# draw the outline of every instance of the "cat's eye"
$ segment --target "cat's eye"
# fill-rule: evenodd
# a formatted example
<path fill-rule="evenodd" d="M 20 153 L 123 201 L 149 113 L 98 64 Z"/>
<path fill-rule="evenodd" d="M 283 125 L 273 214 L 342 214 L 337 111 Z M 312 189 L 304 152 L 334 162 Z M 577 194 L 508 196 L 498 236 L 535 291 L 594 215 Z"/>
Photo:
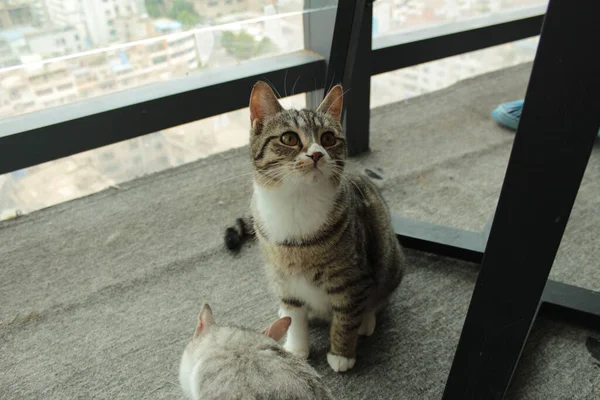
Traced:
<path fill-rule="evenodd" d="M 336 144 L 337 141 L 333 132 L 326 132 L 321 135 L 321 144 L 325 147 L 330 147 Z"/>
<path fill-rule="evenodd" d="M 297 134 L 293 132 L 285 132 L 285 133 L 281 135 L 280 140 L 282 144 L 293 147 L 298 145 L 300 140 Z"/>

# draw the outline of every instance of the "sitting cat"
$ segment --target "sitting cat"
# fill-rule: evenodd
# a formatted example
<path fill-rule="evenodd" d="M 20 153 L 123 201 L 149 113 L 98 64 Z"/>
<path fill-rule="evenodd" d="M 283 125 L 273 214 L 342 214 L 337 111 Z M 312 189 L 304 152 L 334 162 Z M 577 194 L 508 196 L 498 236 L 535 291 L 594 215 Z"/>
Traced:
<path fill-rule="evenodd" d="M 289 327 L 291 322 L 290 318 L 279 319 L 262 333 L 231 327 L 216 325 L 211 309 L 208 305 L 204 305 L 199 317 L 193 338 L 184 351 L 180 366 L 180 384 L 187 397 L 194 400 L 252 400 L 264 399 L 281 400 L 333 400 L 334 398 L 322 382 L 317 372 L 304 361 L 290 354 L 277 344 Z"/>
<path fill-rule="evenodd" d="M 251 128 L 250 144 L 254 181 L 252 205 L 253 219 L 238 220 L 240 234 L 256 233 L 265 255 L 267 276 L 280 300 L 280 316 L 290 316 L 292 321 L 284 348 L 302 358 L 307 358 L 309 353 L 308 324 L 309 313 L 331 319 L 329 365 L 336 371 L 346 371 L 354 366 L 358 334 L 371 335 L 375 329 L 376 315 L 401 281 L 403 274 L 403 252 L 393 232 L 388 208 L 375 185 L 367 178 L 345 173 L 346 144 L 340 121 L 342 109 L 342 89 L 339 85 L 332 88 L 317 110 L 284 110 L 269 86 L 259 81 L 253 88 L 250 101 Z M 235 248 L 240 242 L 235 229 L 230 227 L 225 237 L 228 248 Z"/>

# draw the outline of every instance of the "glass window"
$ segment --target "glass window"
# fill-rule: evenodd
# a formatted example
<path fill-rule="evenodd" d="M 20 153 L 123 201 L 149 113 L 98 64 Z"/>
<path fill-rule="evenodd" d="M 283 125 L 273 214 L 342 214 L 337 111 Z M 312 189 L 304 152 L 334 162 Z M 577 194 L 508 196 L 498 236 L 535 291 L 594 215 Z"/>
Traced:
<path fill-rule="evenodd" d="M 499 15 L 507 11 L 522 9 L 524 12 L 527 7 L 547 6 L 548 0 L 487 0 L 473 1 L 469 0 L 437 1 L 411 0 L 379 0 L 373 3 L 373 32 L 375 36 L 420 29 L 420 28 L 465 22 L 478 17 L 489 17 L 493 19 L 495 15 Z"/>
<path fill-rule="evenodd" d="M 304 15 L 306 11 L 304 1 L 238 0 L 235 8 L 225 1 L 159 0 L 121 0 L 117 2 L 73 2 L 76 8 L 67 21 L 61 6 L 63 0 L 46 0 L 52 26 L 76 26 L 68 35 L 47 37 L 44 41 L 54 46 L 45 54 L 32 54 L 29 44 L 16 43 L 1 55 L 10 55 L 9 67 L 0 63 L 0 93 L 10 93 L 10 99 L 6 102 L 0 95 L 0 119 L 168 80 L 242 64 L 246 61 L 304 50 Z M 72 199 L 107 187 L 106 182 L 122 182 L 153 172 L 190 162 L 211 154 L 247 144 L 248 110 L 244 109 L 184 125 L 23 170 L 16 174 L 1 175 L 0 179 L 14 180 L 14 185 L 0 185 L 0 199 L 8 198 L 2 190 L 14 189 L 12 205 L 27 212 L 69 199 L 53 192 L 51 181 L 41 177 L 62 175 L 74 163 L 84 166 L 69 178 L 73 180 Z M 467 77 L 531 60 L 537 44 L 535 39 L 503 45 L 372 77 L 371 106 L 375 107 L 445 87 Z M 541 0 L 493 0 L 477 2 L 457 1 L 378 0 L 374 4 L 374 36 L 463 22 L 473 18 L 498 14 L 508 10 L 546 4 Z M 283 100 L 297 107 L 304 106 L 304 94 Z M 109 164 L 102 155 L 108 148 L 114 156 Z M 34 202 L 28 202 L 32 190 L 39 194 Z M 68 48 L 77 49 L 74 36 L 81 52 L 63 52 Z M 126 17 L 117 13 L 128 9 Z"/>
<path fill-rule="evenodd" d="M 240 110 L 212 117 L 82 153 L 0 176 L 0 214 L 4 211 L 17 209 L 27 213 L 43 208 L 97 192 L 112 186 L 152 173 L 171 168 L 203 158 L 213 154 L 240 147 L 248 144 L 249 109 L 245 108 Z M 283 107 L 305 108 L 305 96 L 301 94 L 281 99 Z M 68 190 L 56 191 L 55 182 L 60 181 Z"/>
<path fill-rule="evenodd" d="M 64 84 L 57 86 L 57 88 L 60 92 L 61 91 L 67 90 L 73 88 L 73 83 L 66 83 L 68 84 Z"/>
<path fill-rule="evenodd" d="M 39 96 L 45 96 L 51 93 L 52 93 L 53 90 L 51 89 L 43 89 L 45 90 L 41 90 L 34 92 Z"/>
<path fill-rule="evenodd" d="M 0 35 L 0 94 L 15 84 L 27 85 L 33 93 L 47 88 L 38 87 L 46 82 L 54 86 L 62 84 L 63 77 L 52 75 L 52 69 L 61 68 L 66 76 L 89 75 L 89 80 L 75 79 L 75 101 L 86 99 L 136 87 L 235 65 L 249 60 L 304 50 L 304 0 L 287 0 L 276 5 L 270 0 L 236 1 L 196 0 L 171 0 L 69 1 L 69 13 L 65 12 L 65 0 L 45 0 L 49 19 L 37 25 L 32 16 L 22 25 L 19 21 L 27 16 L 11 22 L 15 27 L 8 36 L 16 39 L 5 47 Z M 49 105 L 34 98 L 32 107 L 9 103 L 0 108 L 0 119 L 43 109 Z M 125 72 L 132 75 L 131 79 L 112 82 Z M 69 30 L 67 35 L 51 33 L 62 27 Z M 37 46 L 31 46 L 32 37 L 37 38 Z M 47 76 L 34 78 L 40 72 L 47 72 Z"/>
<path fill-rule="evenodd" d="M 153 64 L 159 64 L 163 63 L 167 61 L 167 56 L 165 55 L 160 55 L 162 56 L 154 57 L 152 60 Z"/>
<path fill-rule="evenodd" d="M 394 71 L 371 77 L 371 108 L 377 107 L 429 92 L 442 89 L 455 83 L 460 80 L 533 60 L 537 47 L 538 37 L 535 37 L 460 55 Z"/>

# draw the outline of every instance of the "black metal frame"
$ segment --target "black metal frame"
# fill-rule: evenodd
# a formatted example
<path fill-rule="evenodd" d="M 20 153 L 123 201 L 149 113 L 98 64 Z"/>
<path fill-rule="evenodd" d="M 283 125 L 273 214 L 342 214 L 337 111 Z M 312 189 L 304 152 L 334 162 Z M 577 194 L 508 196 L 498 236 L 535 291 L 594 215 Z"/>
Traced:
<path fill-rule="evenodd" d="M 579 186 L 598 126 L 593 111 L 600 109 L 598 78 L 590 52 L 600 47 L 594 19 L 600 12 L 593 0 L 573 4 L 551 0 L 526 99 L 526 105 L 513 149 L 495 218 L 490 230 L 472 232 L 415 221 L 393 215 L 394 228 L 404 246 L 480 263 L 481 269 L 444 394 L 444 399 L 502 399 L 506 391 L 531 327 L 537 315 L 543 313 L 600 328 L 600 293 L 553 281 L 547 278 Z M 274 66 L 263 60 L 248 63 L 243 66 L 183 78 L 0 121 L 0 174 L 5 173 L 214 115 L 246 107 L 246 95 L 234 96 L 230 93 L 248 93 L 255 80 L 267 78 L 281 94 L 317 91 L 340 81 L 351 91 L 346 94 L 345 128 L 351 155 L 366 151 L 369 147 L 369 82 L 372 75 L 537 35 L 542 22 L 541 15 L 406 42 L 402 37 L 389 36 L 372 47 L 371 30 L 372 0 L 339 1 L 329 58 L 317 31 L 308 34 L 309 49 L 317 49 L 319 53 L 303 52 L 277 57 Z M 306 23 L 312 29 L 320 29 L 318 23 Z M 313 92 L 310 103 L 318 99 Z"/>
<path fill-rule="evenodd" d="M 526 18 L 443 35 L 389 46 L 388 43 L 400 42 L 403 40 L 402 35 L 393 35 L 380 39 L 377 47 L 373 49 L 373 60 L 370 74 L 375 75 L 415 65 L 486 48 L 534 36 L 539 35 L 543 19 L 543 14 Z"/>
<path fill-rule="evenodd" d="M 551 0 L 543 28 L 539 47 L 526 96 L 526 104 L 515 140 L 497 210 L 489 230 L 473 232 L 414 221 L 393 215 L 393 224 L 400 241 L 408 247 L 481 263 L 480 271 L 443 397 L 448 400 L 487 399 L 502 399 L 505 395 L 532 326 L 539 313 L 547 313 L 594 327 L 600 327 L 600 293 L 550 280 L 548 276 L 573 205 L 598 129 L 597 111 L 600 107 L 597 94 L 600 90 L 600 79 L 595 68 L 591 49 L 600 48 L 599 36 L 594 32 L 595 15 L 600 14 L 600 7 L 591 1 L 575 6 L 559 0 Z M 385 72 L 401 64 L 406 55 L 406 67 L 414 60 L 421 62 L 483 47 L 488 43 L 512 36 L 513 40 L 539 31 L 540 16 L 519 21 L 400 45 L 401 50 L 386 48 L 375 51 L 373 72 Z M 334 34 L 334 47 L 330 57 L 339 57 L 339 49 L 348 48 L 348 59 L 355 57 L 356 51 L 368 45 L 366 40 L 355 39 L 351 41 L 345 21 L 351 20 L 352 6 L 340 4 Z M 328 77 L 339 70 L 346 60 L 337 59 L 337 66 L 329 66 Z M 343 80 L 355 83 L 370 76 L 353 74 Z M 352 139 L 365 131 L 354 132 L 347 126 L 347 137 Z M 368 139 L 359 141 L 359 152 L 368 149 Z M 350 30 L 361 31 L 361 24 L 355 22 Z M 360 92 L 367 99 L 369 92 Z"/>
<path fill-rule="evenodd" d="M 600 82 L 591 49 L 600 48 L 600 38 L 596 30 L 597 16 L 600 11 L 598 3 L 591 0 L 574 4 L 558 0 L 550 0 L 525 99 L 525 103 L 477 281 L 444 394 L 444 399 L 503 399 L 531 329 L 543 301 L 561 301 L 562 308 L 573 309 L 584 316 L 588 310 L 594 312 L 594 300 L 598 300 L 598 294 L 552 282 L 547 286 L 548 276 L 557 252 L 598 132 L 598 118 Z M 597 324 L 600 313 L 588 314 L 589 321 Z M 571 297 L 560 295 L 569 292 Z"/>
<path fill-rule="evenodd" d="M 489 231 L 476 232 L 418 221 L 393 214 L 392 221 L 394 230 L 403 247 L 479 264 L 483 261 Z M 596 329 L 600 329 L 600 292 L 586 289 L 548 279 L 541 298 L 539 314 L 575 323 Z"/>
<path fill-rule="evenodd" d="M 444 393 L 443 399 L 500 399 L 504 398 L 533 324 L 541 312 L 600 329 L 600 293 L 547 279 L 549 274 L 580 185 L 597 134 L 600 84 L 591 49 L 600 48 L 600 39 L 595 29 L 600 6 L 590 0 L 576 5 L 558 0 L 550 0 L 525 100 L 525 105 L 513 147 L 498 205 L 488 238 L 486 232 L 477 233 L 442 227 L 423 228 L 423 224 L 416 224 L 394 217 L 395 228 L 402 242 L 407 246 L 482 263 Z"/>
<path fill-rule="evenodd" d="M 275 65 L 258 60 L 246 63 L 243 68 L 226 68 L 125 91 L 11 118 L 0 120 L 0 174 L 5 173 L 118 142 L 223 113 L 246 107 L 249 100 L 243 96 L 232 96 L 231 93 L 248 93 L 257 80 L 262 79 L 275 83 L 275 89 L 280 93 L 304 92 L 314 89 L 312 76 L 324 76 L 325 64 L 321 57 L 314 53 L 302 52 L 278 57 Z"/>

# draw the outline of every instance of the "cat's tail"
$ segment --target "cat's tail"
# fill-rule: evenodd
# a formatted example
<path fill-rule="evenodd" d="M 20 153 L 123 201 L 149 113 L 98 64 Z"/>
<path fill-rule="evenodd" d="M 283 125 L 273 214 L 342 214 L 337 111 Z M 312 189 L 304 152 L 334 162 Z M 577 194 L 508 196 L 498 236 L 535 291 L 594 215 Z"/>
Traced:
<path fill-rule="evenodd" d="M 254 229 L 253 218 L 251 217 L 242 217 L 236 219 L 235 225 L 227 228 L 225 232 L 224 239 L 225 246 L 231 251 L 239 251 L 243 243 L 248 239 L 254 237 L 255 233 Z"/>

